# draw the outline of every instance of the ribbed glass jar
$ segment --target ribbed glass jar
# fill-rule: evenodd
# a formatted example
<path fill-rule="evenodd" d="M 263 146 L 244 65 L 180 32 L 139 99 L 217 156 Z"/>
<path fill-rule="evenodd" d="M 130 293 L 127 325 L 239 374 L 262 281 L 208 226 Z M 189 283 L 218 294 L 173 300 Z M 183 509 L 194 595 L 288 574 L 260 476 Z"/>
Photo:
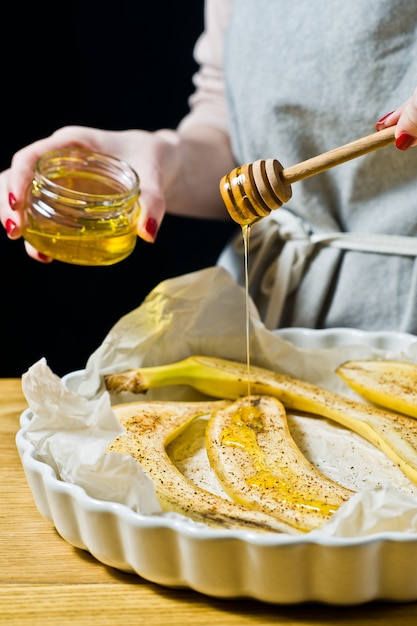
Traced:
<path fill-rule="evenodd" d="M 140 183 L 137 173 L 125 162 L 111 156 L 74 147 L 48 152 L 40 158 L 35 167 L 33 179 L 26 192 L 23 231 L 23 238 L 40 252 L 59 261 L 80 265 L 111 265 L 123 260 L 133 251 L 137 241 L 136 227 L 140 209 L 139 201 Z"/>

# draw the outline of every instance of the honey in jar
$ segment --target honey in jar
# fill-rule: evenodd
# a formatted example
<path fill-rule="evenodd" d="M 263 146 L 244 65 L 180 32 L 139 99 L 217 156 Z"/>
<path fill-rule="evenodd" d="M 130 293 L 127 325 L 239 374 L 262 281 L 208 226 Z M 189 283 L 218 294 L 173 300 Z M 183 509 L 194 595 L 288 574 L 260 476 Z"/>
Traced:
<path fill-rule="evenodd" d="M 112 265 L 122 260 L 133 252 L 137 240 L 136 227 L 140 209 L 139 200 L 140 190 L 139 177 L 129 164 L 114 157 L 76 147 L 72 147 L 50 152 L 42 156 L 35 166 L 33 179 L 26 192 L 23 231 L 23 238 L 40 252 L 59 261 L 80 265 Z"/>

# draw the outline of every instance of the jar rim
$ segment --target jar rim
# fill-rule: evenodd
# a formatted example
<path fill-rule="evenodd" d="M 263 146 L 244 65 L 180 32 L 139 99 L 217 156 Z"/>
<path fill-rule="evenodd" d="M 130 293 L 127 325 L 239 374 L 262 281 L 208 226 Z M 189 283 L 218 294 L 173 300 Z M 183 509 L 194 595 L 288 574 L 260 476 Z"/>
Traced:
<path fill-rule="evenodd" d="M 50 151 L 40 156 L 36 163 L 34 172 L 36 178 L 58 192 L 62 189 L 68 195 L 75 199 L 85 197 L 85 192 L 71 189 L 55 181 L 50 174 L 70 165 L 74 171 L 90 170 L 94 169 L 112 180 L 117 180 L 118 184 L 123 184 L 124 190 L 115 192 L 93 193 L 87 195 L 98 200 L 105 198 L 110 199 L 128 199 L 138 197 L 140 192 L 140 179 L 138 174 L 128 162 L 112 155 L 78 146 L 71 146 Z"/>

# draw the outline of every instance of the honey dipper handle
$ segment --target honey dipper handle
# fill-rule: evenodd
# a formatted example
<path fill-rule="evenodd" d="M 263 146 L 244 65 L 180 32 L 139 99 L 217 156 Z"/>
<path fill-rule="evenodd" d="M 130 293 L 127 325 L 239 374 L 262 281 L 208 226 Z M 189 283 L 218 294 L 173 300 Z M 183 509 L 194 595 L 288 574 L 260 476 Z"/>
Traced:
<path fill-rule="evenodd" d="M 347 161 L 388 145 L 395 141 L 395 125 L 382 130 L 325 153 L 318 155 L 307 160 L 284 169 L 280 172 L 280 177 L 283 183 L 289 185 L 324 171 Z"/>

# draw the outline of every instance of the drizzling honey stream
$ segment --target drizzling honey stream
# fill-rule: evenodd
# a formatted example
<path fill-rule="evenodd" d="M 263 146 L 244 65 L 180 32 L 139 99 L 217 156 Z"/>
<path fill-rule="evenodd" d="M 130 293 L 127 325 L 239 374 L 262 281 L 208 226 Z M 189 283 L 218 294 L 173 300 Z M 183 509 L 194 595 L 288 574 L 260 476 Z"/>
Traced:
<path fill-rule="evenodd" d="M 249 305 L 249 273 L 248 269 L 249 259 L 250 227 L 250 224 L 242 227 L 242 233 L 244 245 L 244 263 L 245 285 L 245 314 L 246 336 L 246 348 L 247 370 L 248 387 L 247 394 L 249 396 L 251 395 L 250 374 L 250 328 Z"/>

